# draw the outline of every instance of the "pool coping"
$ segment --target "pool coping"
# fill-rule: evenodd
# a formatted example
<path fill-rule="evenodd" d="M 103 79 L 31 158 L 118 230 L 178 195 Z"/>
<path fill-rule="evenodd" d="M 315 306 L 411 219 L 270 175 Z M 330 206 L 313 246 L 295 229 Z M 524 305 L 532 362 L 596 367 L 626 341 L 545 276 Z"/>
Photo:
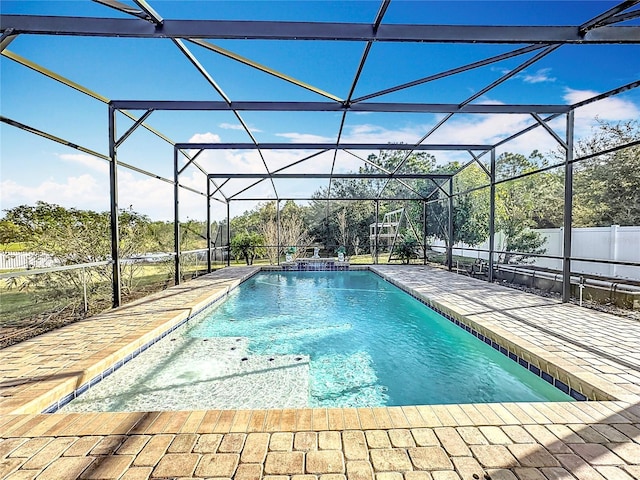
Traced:
<path fill-rule="evenodd" d="M 92 321 L 104 321 L 115 316 L 115 322 L 123 320 L 116 314 L 150 302 L 162 307 L 163 299 L 177 300 L 172 295 L 184 296 L 187 292 L 211 287 L 207 293 L 198 292 L 186 307 L 164 321 L 154 322 L 145 330 L 125 336 L 129 341 L 107 355 L 96 355 L 84 360 L 84 368 L 65 379 L 46 379 L 42 382 L 33 382 L 34 388 L 12 398 L 8 408 L 0 402 L 0 414 L 15 414 L 52 412 L 110 374 L 120 366 L 183 324 L 204 309 L 226 297 L 229 293 L 247 279 L 264 269 L 260 267 L 234 267 L 230 269 L 223 269 L 185 284 L 170 288 L 161 293 L 92 318 Z M 526 340 L 504 332 L 493 331 L 477 320 L 471 320 L 455 309 L 429 298 L 422 293 L 394 278 L 394 274 L 383 266 L 352 266 L 350 270 L 368 270 L 378 275 L 442 314 L 451 321 L 491 346 L 534 373 L 531 367 L 538 368 L 542 378 L 551 383 L 542 373 L 543 371 L 562 387 L 580 398 L 579 393 L 590 400 L 637 401 L 638 397 L 611 394 L 617 387 L 603 379 L 594 380 L 593 375 L 583 371 L 578 367 L 565 368 L 555 364 L 544 353 L 527 344 Z M 55 338 L 55 332 L 27 341 L 37 343 L 39 338 Z M 237 274 L 221 282 L 220 277 L 232 272 Z M 59 330 L 78 328 L 82 327 L 71 325 Z"/>

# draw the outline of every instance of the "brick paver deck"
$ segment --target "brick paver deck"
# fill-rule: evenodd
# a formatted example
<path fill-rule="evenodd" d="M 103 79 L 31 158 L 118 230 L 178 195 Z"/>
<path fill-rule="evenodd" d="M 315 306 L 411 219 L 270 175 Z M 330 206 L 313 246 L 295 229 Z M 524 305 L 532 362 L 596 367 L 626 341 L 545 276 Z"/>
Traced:
<path fill-rule="evenodd" d="M 378 266 L 376 272 L 453 317 L 539 366 L 598 401 L 562 403 L 523 403 L 416 406 L 382 408 L 42 414 L 42 410 L 226 292 L 257 270 L 252 267 L 225 269 L 126 306 L 0 351 L 0 479 L 135 479 L 158 478 L 314 479 L 437 480 L 539 480 L 582 479 L 640 480 L 640 324 L 430 268 L 418 267 Z"/>

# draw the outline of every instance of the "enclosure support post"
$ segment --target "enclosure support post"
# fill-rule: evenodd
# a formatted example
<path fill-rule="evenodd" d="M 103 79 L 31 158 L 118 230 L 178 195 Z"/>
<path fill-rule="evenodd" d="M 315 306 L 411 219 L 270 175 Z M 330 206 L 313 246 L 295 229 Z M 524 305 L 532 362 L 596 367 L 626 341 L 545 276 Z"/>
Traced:
<path fill-rule="evenodd" d="M 227 237 L 226 241 L 227 251 L 227 259 L 226 264 L 229 268 L 230 264 L 230 256 L 231 252 L 230 247 L 230 203 L 231 202 L 227 201 Z"/>
<path fill-rule="evenodd" d="M 211 204 L 211 195 L 210 191 L 211 181 L 207 176 L 207 185 L 206 194 L 207 198 L 206 227 L 207 255 L 207 273 L 210 273 L 212 270 L 211 255 L 212 257 L 211 236 L 211 210 L 210 212 Z"/>
<path fill-rule="evenodd" d="M 280 200 L 276 200 L 276 224 L 277 230 L 276 234 L 277 240 L 276 254 L 277 258 L 277 265 L 280 265 L 280 207 L 279 209 Z"/>
<path fill-rule="evenodd" d="M 567 114 L 566 137 L 566 142 L 567 146 L 566 151 L 564 170 L 565 177 L 564 182 L 564 208 L 563 231 L 563 269 L 562 271 L 563 285 L 562 299 L 563 303 L 569 302 L 571 294 L 571 275 L 572 225 L 573 174 L 573 168 L 574 122 L 574 110 L 570 110 Z"/>
<path fill-rule="evenodd" d="M 494 262 L 495 240 L 495 192 L 496 170 L 496 154 L 495 148 L 491 150 L 490 159 L 490 201 L 489 224 L 489 250 L 488 273 L 488 282 L 494 282 Z"/>
<path fill-rule="evenodd" d="M 113 302 L 113 307 L 115 308 L 121 305 L 121 279 L 119 251 L 119 223 L 118 200 L 117 163 L 116 140 L 116 109 L 109 103 L 109 121 L 108 125 L 109 135 L 109 155 L 110 161 L 109 168 L 110 190 L 110 218 L 111 240 L 112 274 Z"/>
<path fill-rule="evenodd" d="M 179 285 L 181 282 L 180 259 L 180 235 L 179 212 L 179 188 L 178 153 L 178 149 L 174 148 L 174 244 L 175 252 L 174 262 L 175 272 L 174 279 L 175 285 Z"/>
<path fill-rule="evenodd" d="M 379 230 L 378 226 L 379 210 L 379 200 L 376 200 L 375 205 L 375 209 L 374 238 L 374 264 L 378 264 L 378 244 Z"/>
<path fill-rule="evenodd" d="M 452 272 L 452 267 L 453 263 L 452 259 L 453 249 L 453 235 L 454 231 L 453 218 L 453 177 L 450 177 L 449 181 L 448 202 L 448 214 L 448 240 L 449 238 L 447 249 L 447 269 Z"/>
<path fill-rule="evenodd" d="M 423 264 L 426 265 L 427 263 L 427 250 L 426 252 L 427 244 L 427 205 L 426 201 L 423 201 Z"/>
<path fill-rule="evenodd" d="M 82 267 L 81 272 L 82 272 L 83 294 L 84 306 L 84 310 L 85 316 L 88 312 L 88 303 L 87 288 L 86 275 L 86 271 L 85 267 Z"/>

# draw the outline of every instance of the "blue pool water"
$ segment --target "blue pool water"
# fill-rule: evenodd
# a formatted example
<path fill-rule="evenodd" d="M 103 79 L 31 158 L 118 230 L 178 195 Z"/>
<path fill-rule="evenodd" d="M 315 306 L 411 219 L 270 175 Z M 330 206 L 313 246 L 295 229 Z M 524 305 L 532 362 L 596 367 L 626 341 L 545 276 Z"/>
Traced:
<path fill-rule="evenodd" d="M 205 318 L 188 329 L 184 334 L 191 338 L 226 337 L 248 337 L 248 352 L 252 355 L 303 355 L 309 358 L 309 406 L 365 406 L 526 401 L 571 401 L 571 398 L 378 276 L 368 271 L 345 272 L 263 272 L 245 282 Z"/>
<path fill-rule="evenodd" d="M 279 272 L 261 273 L 244 282 L 224 301 L 217 303 L 179 329 L 174 331 L 65 406 L 60 411 L 125 411 L 388 406 L 399 405 L 521 401 L 571 401 L 571 398 L 378 276 L 368 271 L 343 272 Z"/>

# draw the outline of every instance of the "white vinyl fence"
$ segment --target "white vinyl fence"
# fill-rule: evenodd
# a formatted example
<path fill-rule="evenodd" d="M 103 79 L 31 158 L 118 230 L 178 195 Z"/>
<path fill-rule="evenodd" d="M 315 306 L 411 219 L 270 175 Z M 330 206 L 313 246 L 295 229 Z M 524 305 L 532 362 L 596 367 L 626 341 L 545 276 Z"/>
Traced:
<path fill-rule="evenodd" d="M 56 265 L 56 262 L 49 255 L 30 252 L 0 252 L 0 270 L 23 270 L 37 268 L 48 268 Z"/>
<path fill-rule="evenodd" d="M 572 228 L 572 257 L 578 257 L 602 260 L 613 260 L 640 263 L 640 226 L 623 226 L 613 225 L 609 227 Z M 573 272 L 636 280 L 640 282 L 640 267 L 589 262 L 571 261 L 571 267 Z M 546 238 L 544 246 L 546 250 L 545 255 L 562 256 L 563 248 L 563 227 L 554 229 L 540 229 L 534 230 Z M 454 255 L 477 258 L 488 259 L 488 253 L 468 250 L 469 248 L 488 249 L 488 240 L 482 244 L 475 247 L 462 244 L 456 244 L 453 251 Z M 559 270 L 562 268 L 562 260 L 529 257 L 527 264 Z M 497 231 L 495 244 L 497 250 L 504 250 L 504 235 Z M 435 247 L 444 247 L 444 241 L 436 240 L 431 244 Z"/>

